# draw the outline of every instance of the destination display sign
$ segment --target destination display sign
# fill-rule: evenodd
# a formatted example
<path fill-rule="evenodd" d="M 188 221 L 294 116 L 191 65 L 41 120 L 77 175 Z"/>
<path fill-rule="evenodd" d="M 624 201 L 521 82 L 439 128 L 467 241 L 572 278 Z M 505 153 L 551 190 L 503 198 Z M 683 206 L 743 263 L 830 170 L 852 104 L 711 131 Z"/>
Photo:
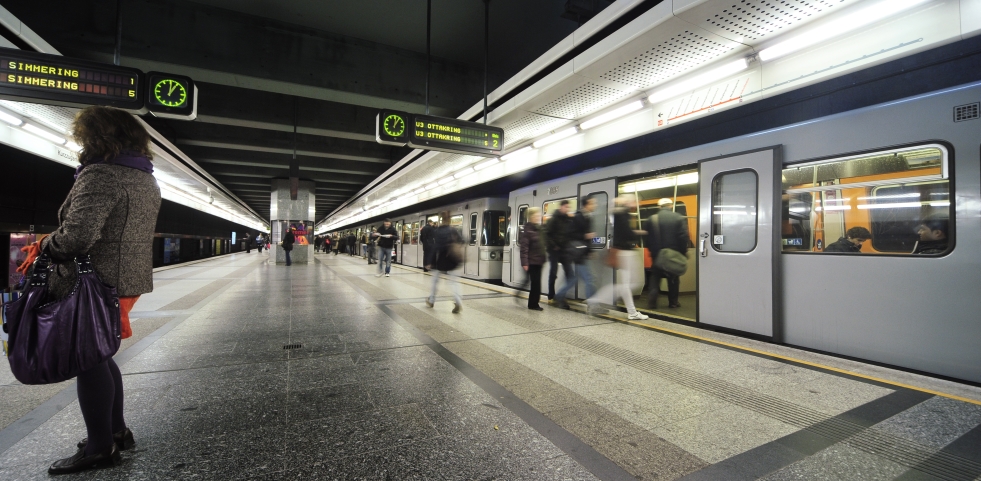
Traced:
<path fill-rule="evenodd" d="M 30 102 L 70 106 L 106 105 L 133 110 L 141 110 L 144 104 L 143 74 L 139 70 L 67 58 L 60 56 L 4 48 L 0 48 L 0 98 Z"/>
<path fill-rule="evenodd" d="M 473 122 L 422 115 L 413 115 L 410 127 L 409 146 L 416 148 L 454 152 L 465 152 L 496 156 L 501 154 L 503 149 L 503 129 Z"/>
<path fill-rule="evenodd" d="M 489 156 L 497 156 L 502 153 L 504 132 L 501 128 L 488 126 L 478 123 L 432 116 L 412 114 L 390 110 L 381 110 L 376 117 L 376 141 L 381 144 L 411 147 L 421 149 L 461 153 L 471 153 Z"/>

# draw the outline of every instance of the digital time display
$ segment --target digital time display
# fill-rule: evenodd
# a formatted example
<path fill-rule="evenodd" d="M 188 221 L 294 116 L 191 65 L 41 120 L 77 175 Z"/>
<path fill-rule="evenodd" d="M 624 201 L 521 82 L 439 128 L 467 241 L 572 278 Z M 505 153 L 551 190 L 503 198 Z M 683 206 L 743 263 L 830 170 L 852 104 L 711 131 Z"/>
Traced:
<path fill-rule="evenodd" d="M 459 151 L 477 153 L 487 155 L 501 155 L 503 148 L 503 129 L 484 125 L 479 123 L 421 115 L 412 115 L 412 132 L 409 139 L 409 145 L 416 148 L 456 152 Z"/>
<path fill-rule="evenodd" d="M 0 48 L 0 97 L 13 100 L 32 101 L 72 106 L 109 105 L 138 111 L 143 106 L 142 73 L 134 69 L 99 64 L 52 55 Z"/>

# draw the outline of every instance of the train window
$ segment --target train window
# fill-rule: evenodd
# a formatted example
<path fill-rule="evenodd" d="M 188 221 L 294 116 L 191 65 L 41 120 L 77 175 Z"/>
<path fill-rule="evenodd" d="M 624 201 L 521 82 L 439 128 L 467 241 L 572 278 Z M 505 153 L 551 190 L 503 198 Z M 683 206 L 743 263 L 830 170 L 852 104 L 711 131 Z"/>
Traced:
<path fill-rule="evenodd" d="M 673 201 L 673 211 L 688 218 L 690 234 L 697 232 L 698 178 L 698 171 L 687 171 L 669 175 L 637 179 L 619 184 L 618 195 L 634 195 L 638 209 L 634 213 L 640 220 L 639 225 L 643 228 L 644 222 L 660 210 L 657 203 L 662 199 L 666 198 Z"/>
<path fill-rule="evenodd" d="M 454 215 L 456 216 L 451 216 L 450 221 L 450 226 L 453 227 L 457 228 L 461 228 L 463 223 L 463 215 Z"/>
<path fill-rule="evenodd" d="M 481 235 L 481 244 L 485 246 L 502 246 L 506 245 L 507 222 L 505 212 L 488 210 L 484 212 Z"/>
<path fill-rule="evenodd" d="M 411 225 L 411 245 L 418 245 L 420 226 L 420 222 L 413 222 Z"/>
<path fill-rule="evenodd" d="M 474 212 L 470 214 L 469 237 L 469 245 L 476 245 L 477 241 L 477 234 L 478 228 L 477 224 L 478 214 Z"/>
<path fill-rule="evenodd" d="M 506 232 L 505 245 L 509 242 L 512 237 L 512 224 L 511 219 L 512 213 L 512 209 L 509 205 L 507 209 L 506 225 L 506 229 L 505 227 Z"/>
<path fill-rule="evenodd" d="M 518 210 L 517 239 L 516 237 L 515 242 L 523 234 L 524 230 L 524 225 L 528 222 L 528 217 L 527 213 L 529 206 L 527 205 L 522 205 L 518 207 Z"/>
<path fill-rule="evenodd" d="M 950 187 L 947 171 L 947 149 L 940 145 L 928 145 L 867 154 L 790 167 L 783 170 L 783 210 L 782 243 L 784 252 L 809 252 L 855 254 L 943 254 L 948 250 L 951 233 L 947 222 L 951 215 Z"/>
<path fill-rule="evenodd" d="M 403 221 L 399 221 L 396 225 L 396 232 L 401 234 L 401 244 L 409 244 L 411 235 L 411 225 L 405 225 Z"/>
<path fill-rule="evenodd" d="M 577 199 L 574 197 L 563 199 L 558 199 L 544 202 L 542 207 L 543 215 L 542 223 L 544 224 L 548 222 L 554 212 L 558 211 L 561 201 L 569 201 L 569 214 L 574 214 L 577 209 Z"/>
<path fill-rule="evenodd" d="M 710 240 L 715 250 L 722 252 L 746 253 L 755 249 L 757 241 L 757 195 L 758 177 L 755 171 L 743 170 L 719 174 L 712 180 L 712 236 Z"/>
<path fill-rule="evenodd" d="M 591 217 L 592 232 L 595 232 L 595 236 L 592 240 L 590 248 L 600 249 L 604 248 L 606 244 L 607 232 L 608 200 L 608 196 L 606 192 L 598 192 L 589 194 L 596 202 L 596 206 Z"/>

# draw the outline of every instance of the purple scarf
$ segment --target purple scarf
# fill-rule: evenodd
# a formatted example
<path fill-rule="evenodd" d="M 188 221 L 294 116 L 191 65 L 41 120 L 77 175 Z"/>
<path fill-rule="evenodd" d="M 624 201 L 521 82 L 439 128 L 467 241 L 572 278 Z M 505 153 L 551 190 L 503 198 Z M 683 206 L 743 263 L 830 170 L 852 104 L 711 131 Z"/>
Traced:
<path fill-rule="evenodd" d="M 131 151 L 123 151 L 116 157 L 112 159 L 98 161 L 78 166 L 75 173 L 75 179 L 77 179 L 83 169 L 89 165 L 100 164 L 104 164 L 119 165 L 139 170 L 151 174 L 153 173 L 153 166 L 149 159 L 143 154 Z"/>

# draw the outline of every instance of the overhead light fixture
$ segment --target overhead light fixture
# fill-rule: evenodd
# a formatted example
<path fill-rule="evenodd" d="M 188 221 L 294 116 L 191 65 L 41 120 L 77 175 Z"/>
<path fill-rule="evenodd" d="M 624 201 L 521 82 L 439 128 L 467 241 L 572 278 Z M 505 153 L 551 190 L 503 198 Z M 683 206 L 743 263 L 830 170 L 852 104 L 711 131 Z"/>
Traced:
<path fill-rule="evenodd" d="M 786 40 L 760 51 L 759 56 L 762 61 L 769 61 L 819 43 L 869 24 L 873 23 L 927 1 L 928 0 L 884 0 L 874 5 L 864 8 L 824 26 Z"/>
<path fill-rule="evenodd" d="M 424 187 L 426 190 L 430 190 L 438 186 L 440 184 L 436 182 L 432 182 L 424 186 Z"/>
<path fill-rule="evenodd" d="M 21 126 L 24 122 L 21 118 L 5 110 L 0 109 L 0 120 L 8 124 L 15 126 Z"/>
<path fill-rule="evenodd" d="M 453 175 L 448 177 L 444 178 L 437 181 L 438 186 L 439 185 L 443 185 L 447 183 L 452 182 L 454 179 Z"/>
<path fill-rule="evenodd" d="M 66 139 L 43 128 L 30 123 L 26 123 L 21 127 L 26 131 L 44 139 L 59 145 L 63 145 L 67 142 Z"/>
<path fill-rule="evenodd" d="M 672 98 L 684 93 L 696 90 L 712 83 L 723 79 L 748 68 L 748 62 L 746 58 L 740 58 L 738 60 L 728 63 L 699 75 L 679 82 L 667 87 L 655 91 L 648 97 L 648 101 L 653 104 L 668 99 Z"/>
<path fill-rule="evenodd" d="M 500 160 L 496 158 L 491 158 L 486 161 L 478 164 L 473 168 L 477 171 L 480 171 L 484 169 L 492 166 L 500 162 Z"/>
<path fill-rule="evenodd" d="M 412 191 L 412 194 L 419 194 L 425 191 L 426 189 L 426 187 L 420 187 Z"/>
<path fill-rule="evenodd" d="M 539 148 L 572 136 L 579 132 L 579 128 L 575 126 L 562 130 L 542 139 L 536 141 L 532 144 L 534 148 Z"/>
<path fill-rule="evenodd" d="M 474 173 L 474 167 L 470 166 L 454 174 L 453 177 L 455 179 L 459 179 L 468 175 L 472 173 Z"/>
<path fill-rule="evenodd" d="M 514 157 L 533 150 L 533 147 L 529 145 L 509 153 L 502 156 L 500 159 L 506 161 Z M 489 164 L 492 165 L 494 164 Z"/>
<path fill-rule="evenodd" d="M 591 128 L 611 121 L 642 109 L 644 105 L 642 100 L 638 100 L 593 118 L 585 121 L 580 124 L 581 129 L 586 130 Z"/>

